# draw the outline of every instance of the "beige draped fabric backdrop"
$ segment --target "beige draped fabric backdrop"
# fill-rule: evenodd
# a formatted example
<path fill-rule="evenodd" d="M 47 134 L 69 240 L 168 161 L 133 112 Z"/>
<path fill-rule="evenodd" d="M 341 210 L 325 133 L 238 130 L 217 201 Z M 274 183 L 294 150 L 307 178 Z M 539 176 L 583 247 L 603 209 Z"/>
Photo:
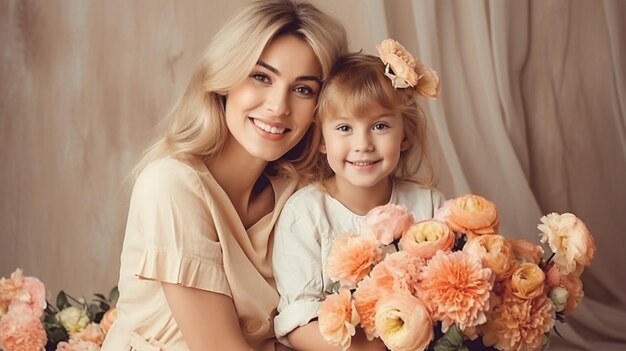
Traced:
<path fill-rule="evenodd" d="M 503 234 L 537 240 L 536 226 L 542 214 L 550 212 L 573 212 L 582 218 L 593 232 L 599 249 L 594 264 L 583 274 L 586 298 L 568 324 L 558 326 L 567 341 L 553 337 L 553 350 L 620 350 L 626 347 L 626 258 L 624 233 L 626 220 L 626 2 L 619 0 L 418 0 L 414 1 L 312 0 L 346 24 L 353 49 L 374 53 L 374 45 L 389 36 L 399 40 L 442 76 L 442 98 L 423 104 L 430 119 L 432 153 L 440 178 L 439 186 L 449 197 L 471 192 L 487 196 L 500 207 Z M 52 297 L 61 289 L 77 296 L 107 291 L 116 283 L 130 184 L 124 180 L 152 136 L 155 126 L 181 92 L 206 43 L 227 16 L 248 0 L 224 1 L 29 1 L 3 0 L 0 5 L 0 276 L 7 276 L 18 266 L 44 281 Z"/>

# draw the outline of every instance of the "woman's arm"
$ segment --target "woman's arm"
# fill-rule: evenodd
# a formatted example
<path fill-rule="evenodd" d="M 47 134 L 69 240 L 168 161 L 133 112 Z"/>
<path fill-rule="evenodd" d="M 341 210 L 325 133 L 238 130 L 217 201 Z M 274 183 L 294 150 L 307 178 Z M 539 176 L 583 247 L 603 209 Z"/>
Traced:
<path fill-rule="evenodd" d="M 287 338 L 294 349 L 300 351 L 341 351 L 342 347 L 329 345 L 323 338 L 319 330 L 319 326 L 317 321 L 313 321 L 306 325 L 297 328 L 287 335 Z M 382 351 L 387 350 L 383 342 L 378 338 L 371 341 L 367 340 L 362 329 L 358 328 L 356 333 L 352 338 L 350 347 L 347 351 Z"/>
<path fill-rule="evenodd" d="M 169 283 L 162 283 L 163 290 L 173 315 L 189 348 L 194 351 L 217 350 L 248 351 L 254 351 L 246 342 L 242 335 L 234 305 L 230 297 L 221 294 L 183 286 Z"/>

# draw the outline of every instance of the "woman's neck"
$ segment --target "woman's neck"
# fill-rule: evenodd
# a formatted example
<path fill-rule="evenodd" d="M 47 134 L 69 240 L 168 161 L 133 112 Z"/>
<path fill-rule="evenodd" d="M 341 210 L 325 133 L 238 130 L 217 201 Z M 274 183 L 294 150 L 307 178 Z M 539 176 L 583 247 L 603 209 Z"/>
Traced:
<path fill-rule="evenodd" d="M 324 185 L 328 193 L 335 199 L 341 203 L 352 212 L 358 215 L 364 215 L 375 207 L 387 204 L 390 200 L 393 186 L 391 179 L 387 178 L 371 187 L 361 187 L 355 186 L 340 178 L 334 176 L 324 181 Z"/>
<path fill-rule="evenodd" d="M 261 217 L 267 213 L 269 209 L 273 208 L 273 192 L 269 182 L 262 175 L 265 168 L 268 162 L 252 156 L 243 149 L 239 147 L 225 147 L 220 154 L 213 158 L 205 161 L 207 167 L 217 182 L 228 196 L 232 204 L 246 227 L 254 223 Z"/>

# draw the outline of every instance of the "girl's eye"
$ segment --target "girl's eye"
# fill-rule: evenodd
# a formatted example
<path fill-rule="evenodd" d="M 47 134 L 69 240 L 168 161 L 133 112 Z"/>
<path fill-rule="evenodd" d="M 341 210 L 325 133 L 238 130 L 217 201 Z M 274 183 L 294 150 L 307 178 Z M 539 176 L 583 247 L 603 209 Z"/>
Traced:
<path fill-rule="evenodd" d="M 269 76 L 263 73 L 259 72 L 256 72 L 252 74 L 251 77 L 256 80 L 265 83 L 269 83 L 270 81 L 270 80 Z"/>
<path fill-rule="evenodd" d="M 388 128 L 388 126 L 386 124 L 382 123 L 377 123 L 371 128 L 374 130 L 382 130 L 386 128 Z"/>
<path fill-rule="evenodd" d="M 341 132 L 348 132 L 352 129 L 348 126 L 346 125 L 343 125 L 339 126 L 335 129 Z"/>

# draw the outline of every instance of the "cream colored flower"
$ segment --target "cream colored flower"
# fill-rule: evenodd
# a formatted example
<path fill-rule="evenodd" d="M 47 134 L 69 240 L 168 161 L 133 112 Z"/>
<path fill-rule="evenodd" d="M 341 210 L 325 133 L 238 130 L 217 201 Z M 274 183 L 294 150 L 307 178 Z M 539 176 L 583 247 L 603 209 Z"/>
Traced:
<path fill-rule="evenodd" d="M 542 224 L 538 225 L 538 229 L 541 231 L 540 238 L 542 243 L 548 242 L 551 249 L 555 254 L 554 259 L 555 264 L 560 267 L 565 275 L 577 270 L 577 265 L 589 266 L 596 252 L 596 246 L 593 237 L 583 222 L 573 214 L 569 213 L 562 214 L 552 213 L 541 218 Z"/>
<path fill-rule="evenodd" d="M 56 318 L 66 330 L 70 333 L 75 333 L 80 331 L 84 329 L 91 321 L 85 309 L 75 306 L 71 306 L 64 309 L 56 314 Z"/>
<path fill-rule="evenodd" d="M 563 312 L 567 306 L 567 302 L 569 298 L 569 293 L 564 287 L 558 286 L 552 289 L 551 289 L 547 296 L 551 299 L 555 306 L 555 312 Z"/>
<path fill-rule="evenodd" d="M 339 293 L 328 296 L 321 304 L 319 312 L 319 327 L 321 335 L 329 344 L 342 347 L 343 350 L 347 350 L 350 346 L 351 342 L 351 338 L 356 332 L 355 326 L 359 323 L 360 319 L 352 302 L 350 293 L 348 289 L 341 289 Z"/>
<path fill-rule="evenodd" d="M 397 293 L 385 296 L 377 303 L 376 308 L 375 323 L 377 332 L 385 344 L 390 350 L 397 351 L 404 351 L 425 350 L 434 336 L 433 325 L 431 318 L 427 309 L 423 302 L 414 296 L 406 293 Z"/>
<path fill-rule="evenodd" d="M 409 228 L 400 240 L 400 245 L 402 250 L 427 260 L 431 258 L 438 250 L 447 251 L 451 250 L 455 242 L 455 235 L 448 226 L 441 222 L 436 220 L 427 220 L 416 223 Z"/>
<path fill-rule="evenodd" d="M 414 87 L 418 81 L 418 75 L 415 70 L 416 62 L 412 55 L 397 41 L 390 39 L 386 39 L 377 47 L 380 58 L 386 66 L 385 69 L 385 75 L 391 79 L 394 88 L 401 88 Z"/>
<path fill-rule="evenodd" d="M 437 98 L 440 92 L 440 83 L 439 78 L 437 72 L 431 69 L 427 69 L 420 65 L 415 69 L 418 75 L 417 90 L 420 95 L 430 98 Z"/>

